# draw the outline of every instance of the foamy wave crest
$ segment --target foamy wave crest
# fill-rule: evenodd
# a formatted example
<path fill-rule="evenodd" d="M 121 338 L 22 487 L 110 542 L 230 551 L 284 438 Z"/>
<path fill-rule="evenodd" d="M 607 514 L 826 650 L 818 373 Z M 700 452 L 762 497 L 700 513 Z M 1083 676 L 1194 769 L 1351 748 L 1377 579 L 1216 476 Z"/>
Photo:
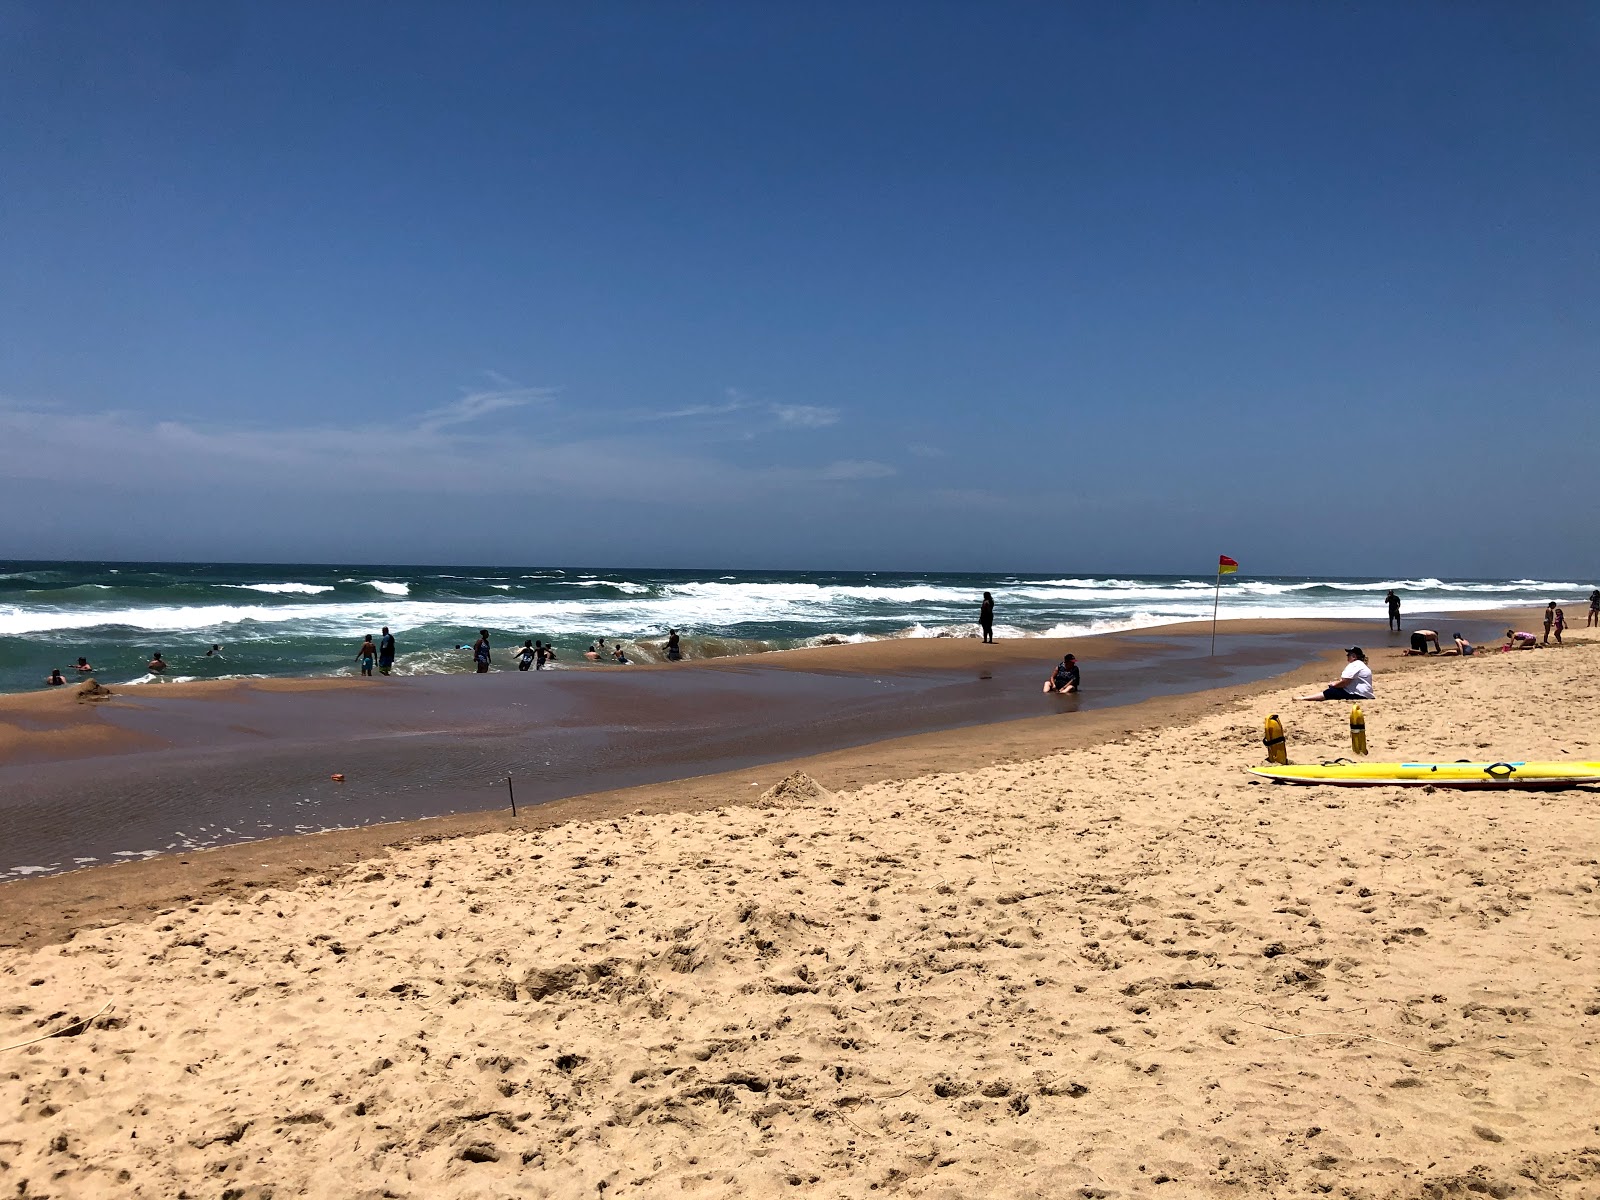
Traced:
<path fill-rule="evenodd" d="M 242 590 L 249 590 L 273 594 L 321 594 L 334 591 L 334 585 L 314 585 L 290 582 L 283 583 L 249 584 L 225 584 L 220 586 Z"/>
<path fill-rule="evenodd" d="M 403 597 L 409 595 L 409 584 L 378 580 L 360 580 L 352 578 L 338 580 L 342 584 L 357 584 L 367 586 L 386 595 Z"/>

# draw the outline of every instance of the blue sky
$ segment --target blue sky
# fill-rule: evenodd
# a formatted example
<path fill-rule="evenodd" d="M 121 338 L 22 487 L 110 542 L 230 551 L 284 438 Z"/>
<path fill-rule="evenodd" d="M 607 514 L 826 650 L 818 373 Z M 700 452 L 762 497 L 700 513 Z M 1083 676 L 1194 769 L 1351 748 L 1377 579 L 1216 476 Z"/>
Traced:
<path fill-rule="evenodd" d="M 1 556 L 900 569 L 1191 571 L 1225 551 L 1259 572 L 1585 576 L 1600 570 L 1592 528 L 1600 416 L 1600 10 L 1590 5 L 1173 3 L 68 5 L 12 2 L 0 13 L 0 423 Z"/>

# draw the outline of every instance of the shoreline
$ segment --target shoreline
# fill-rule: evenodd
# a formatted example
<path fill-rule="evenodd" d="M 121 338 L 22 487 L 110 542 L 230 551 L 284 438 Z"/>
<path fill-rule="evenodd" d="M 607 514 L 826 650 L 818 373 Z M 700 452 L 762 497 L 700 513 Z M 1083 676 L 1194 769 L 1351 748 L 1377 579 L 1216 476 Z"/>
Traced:
<path fill-rule="evenodd" d="M 882 739 L 710 774 L 696 772 L 630 787 L 599 789 L 523 806 L 515 824 L 507 810 L 493 808 L 253 840 L 0 882 L 0 946 L 59 940 L 76 929 L 109 920 L 145 919 L 170 904 L 261 886 L 284 886 L 303 876 L 386 853 L 401 846 L 514 827 L 537 828 L 634 812 L 699 811 L 741 801 L 795 770 L 805 771 L 831 790 L 974 766 L 1019 761 L 1065 747 L 1090 747 L 1130 733 L 1186 721 L 1240 697 L 1263 694 L 1291 680 L 1298 685 L 1327 677 L 1339 656 L 1331 648 L 1312 661 L 1266 679 L 1151 698 L 1121 706 L 1072 712 L 1070 724 L 1054 713 Z M 971 639 L 916 639 L 909 647 L 887 642 L 887 653 L 863 654 L 878 643 L 807 649 L 814 661 L 790 659 L 788 669 L 802 670 L 822 657 L 833 670 L 844 660 L 855 660 L 857 673 L 883 669 L 924 670 L 939 666 L 1039 660 L 1038 648 L 1021 640 L 988 646 Z M 265 692 L 284 693 L 360 690 L 367 680 L 266 681 Z M 184 685 L 186 695 L 212 700 L 236 699 L 238 688 L 215 683 Z M 1251 622 L 1226 633 L 1282 633 L 1289 622 Z M 742 660 L 706 660 L 691 666 L 714 671 L 747 667 L 761 655 Z M 1349 633 L 1345 622 L 1322 621 L 1300 631 Z M 1377 674 L 1405 669 L 1416 660 L 1397 658 L 1374 667 Z M 1190 624 L 1186 636 L 1210 635 L 1210 622 Z M 913 653 L 933 645 L 942 662 Z M 1137 641 L 1132 635 L 1101 635 L 1104 639 Z"/>
<path fill-rule="evenodd" d="M 1594 894 L 1600 799 L 1591 791 L 1536 793 L 1272 786 L 1250 778 L 1266 711 L 1282 713 L 1295 762 L 1348 754 L 1347 705 L 1292 703 L 1334 664 L 1319 661 L 1267 682 L 842 751 L 813 765 L 829 794 L 759 798 L 777 773 L 702 779 L 606 797 L 557 825 L 427 833 L 361 860 L 330 835 L 318 862 L 303 837 L 275 878 L 210 870 L 232 850 L 191 857 L 189 887 L 152 915 L 92 929 L 80 910 L 72 938 L 0 950 L 0 969 L 20 982 L 0 1044 L 45 1038 L 9 1054 L 0 1100 L 14 1114 L 4 1170 L 72 1194 L 174 1194 L 203 1180 L 234 1194 L 402 1191 L 453 1200 L 493 1193 L 775 1195 L 809 1182 L 829 1195 L 1345 1195 L 1355 1200 L 1462 1194 L 1586 1196 L 1600 1180 L 1590 1143 L 1593 1082 L 1582 1068 L 1600 1033 Z M 1367 730 L 1377 759 L 1600 757 L 1600 640 L 1576 630 L 1562 652 L 1382 659 Z"/>
<path fill-rule="evenodd" d="M 1237 696 L 1260 694 L 1287 680 L 1323 679 L 1339 658 L 1336 650 L 1323 650 L 1314 660 L 1248 683 L 1185 690 L 1106 708 L 1073 710 L 1066 725 L 1061 712 L 1009 718 L 876 739 L 707 773 L 688 764 L 680 774 L 632 786 L 592 788 L 520 805 L 520 827 L 540 827 L 632 811 L 695 811 L 741 800 L 761 780 L 763 787 L 795 769 L 815 775 L 829 788 L 852 787 L 970 765 L 1014 761 L 1068 746 L 1093 746 L 1120 734 L 1188 720 Z M 335 866 L 346 855 L 357 861 L 415 841 L 455 837 L 509 826 L 509 813 L 481 804 L 466 811 L 264 837 L 210 848 L 174 849 L 164 853 L 0 882 L 0 945 L 66 936 L 81 924 L 149 913 L 187 897 L 286 879 Z M 887 670 L 915 673 L 941 669 L 1040 662 L 1039 645 L 1029 638 L 986 646 L 974 639 L 912 639 L 805 649 L 782 665 L 785 670 L 861 675 Z M 60 695 L 29 696 L 49 705 L 0 702 L 0 747 L 15 752 L 17 726 L 4 724 L 20 715 L 29 726 L 45 715 L 44 728 L 24 729 L 24 737 L 75 752 L 55 761 L 71 761 L 80 753 L 126 753 L 131 742 L 116 742 L 107 732 L 82 728 L 103 706 Z M 174 684 L 179 696 L 228 706 L 252 689 L 271 694 L 360 693 L 369 680 L 311 679 Z M 1218 625 L 1224 636 L 1304 633 L 1351 633 L 1344 621 L 1282 622 L 1243 621 Z M 771 666 L 766 654 L 688 663 L 689 671 L 724 672 Z M 1126 658 L 1158 635 L 1099 635 L 1099 644 Z M 1178 636 L 1210 636 L 1210 622 L 1192 623 Z M 1409 659 L 1374 666 L 1379 674 L 1405 667 Z M 1396 643 L 1370 651 L 1376 659 Z"/>

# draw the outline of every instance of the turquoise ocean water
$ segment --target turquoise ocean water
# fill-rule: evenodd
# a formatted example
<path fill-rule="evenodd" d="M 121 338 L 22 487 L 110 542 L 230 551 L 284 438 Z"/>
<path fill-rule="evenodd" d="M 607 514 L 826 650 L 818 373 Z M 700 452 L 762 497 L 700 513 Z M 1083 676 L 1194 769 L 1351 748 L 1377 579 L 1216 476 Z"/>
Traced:
<path fill-rule="evenodd" d="M 171 679 L 349 674 L 362 636 L 387 624 L 398 639 L 400 674 L 470 670 L 469 656 L 453 647 L 473 640 L 479 627 L 491 630 L 497 669 L 511 666 L 507 650 L 531 637 L 555 643 L 561 669 L 603 669 L 584 662 L 580 654 L 595 638 L 621 642 L 635 661 L 657 660 L 667 628 L 678 628 L 689 658 L 884 638 L 974 636 L 981 593 L 994 592 L 998 638 L 1057 637 L 1151 627 L 1211 617 L 1214 579 L 1203 575 L 1108 576 L 1070 573 L 1027 575 L 781 572 L 549 568 L 48 562 L 0 562 L 0 691 L 34 690 L 54 666 L 67 671 L 83 655 L 106 685 L 150 683 L 144 666 L 153 650 L 164 653 Z M 1395 588 L 1409 613 L 1564 603 L 1571 623 L 1594 584 L 1581 581 L 1518 579 L 1358 579 L 1240 576 L 1221 580 L 1223 617 L 1354 617 L 1383 621 L 1383 593 Z M 212 643 L 224 645 L 222 659 L 203 657 Z"/>

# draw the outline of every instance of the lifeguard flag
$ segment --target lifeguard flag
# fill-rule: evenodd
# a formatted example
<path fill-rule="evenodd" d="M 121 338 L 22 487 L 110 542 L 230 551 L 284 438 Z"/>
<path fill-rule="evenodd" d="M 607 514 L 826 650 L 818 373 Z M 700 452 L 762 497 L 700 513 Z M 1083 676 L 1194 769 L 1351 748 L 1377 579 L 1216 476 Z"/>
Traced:
<path fill-rule="evenodd" d="M 1224 574 L 1235 573 L 1238 569 L 1238 565 L 1237 561 L 1225 555 L 1219 557 L 1218 575 Z"/>

